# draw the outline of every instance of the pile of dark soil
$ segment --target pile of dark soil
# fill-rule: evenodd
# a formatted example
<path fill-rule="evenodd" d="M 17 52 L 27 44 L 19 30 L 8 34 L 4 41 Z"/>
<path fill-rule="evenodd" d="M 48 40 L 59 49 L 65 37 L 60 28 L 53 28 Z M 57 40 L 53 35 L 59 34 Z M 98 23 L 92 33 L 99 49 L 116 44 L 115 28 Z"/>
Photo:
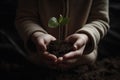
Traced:
<path fill-rule="evenodd" d="M 48 48 L 47 51 L 57 56 L 58 57 L 62 56 L 66 53 L 71 52 L 69 51 L 73 51 L 73 44 L 69 42 L 61 41 L 63 40 L 59 41 L 58 40 L 54 41 L 51 41 L 49 45 L 46 47 Z"/>

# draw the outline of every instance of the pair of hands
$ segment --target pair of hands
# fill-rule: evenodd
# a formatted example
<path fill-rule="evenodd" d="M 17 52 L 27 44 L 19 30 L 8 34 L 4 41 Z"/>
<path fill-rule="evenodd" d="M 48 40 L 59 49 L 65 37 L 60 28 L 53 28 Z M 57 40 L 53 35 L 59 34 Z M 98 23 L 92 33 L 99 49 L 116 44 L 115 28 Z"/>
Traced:
<path fill-rule="evenodd" d="M 61 57 L 58 57 L 58 58 L 54 55 L 48 52 L 47 51 L 47 45 L 52 41 L 56 40 L 56 38 L 49 34 L 39 33 L 41 32 L 36 32 L 32 35 L 32 39 L 33 41 L 36 45 L 38 54 L 40 55 L 40 57 L 45 64 L 53 68 L 70 68 L 76 65 L 77 63 L 78 61 L 79 63 L 80 58 L 82 55 L 84 51 L 86 45 L 88 41 L 88 36 L 85 34 L 76 33 L 69 36 L 65 39 L 66 41 L 74 43 L 73 44 L 74 51 L 72 51 L 68 53 L 67 53 Z"/>

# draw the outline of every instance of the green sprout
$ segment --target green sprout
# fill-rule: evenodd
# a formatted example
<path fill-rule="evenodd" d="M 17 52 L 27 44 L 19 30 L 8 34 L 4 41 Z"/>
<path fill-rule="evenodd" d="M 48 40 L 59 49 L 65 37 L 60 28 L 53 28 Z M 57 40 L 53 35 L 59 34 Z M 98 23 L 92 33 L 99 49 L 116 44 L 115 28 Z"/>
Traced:
<path fill-rule="evenodd" d="M 48 27 L 52 28 L 62 27 L 63 26 L 67 24 L 69 20 L 67 19 L 69 18 L 63 17 L 61 14 L 58 19 L 55 17 L 50 18 L 50 20 L 48 22 Z M 59 39 L 61 39 L 60 36 L 60 28 L 59 29 Z"/>
<path fill-rule="evenodd" d="M 68 18 L 64 17 L 61 15 L 60 15 L 58 19 L 56 17 L 52 17 L 48 22 L 48 27 L 53 28 L 59 27 L 63 26 L 68 23 Z"/>

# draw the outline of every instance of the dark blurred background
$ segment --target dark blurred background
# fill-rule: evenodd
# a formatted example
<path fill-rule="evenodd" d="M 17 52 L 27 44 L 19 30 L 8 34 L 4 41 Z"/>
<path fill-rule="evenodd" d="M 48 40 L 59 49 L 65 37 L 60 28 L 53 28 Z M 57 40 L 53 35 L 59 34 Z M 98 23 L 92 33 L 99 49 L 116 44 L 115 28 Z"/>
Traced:
<path fill-rule="evenodd" d="M 0 0 L 0 69 L 2 65 L 2 64 L 6 64 L 7 62 L 7 66 L 9 64 L 17 64 L 15 63 L 22 65 L 24 65 L 25 61 L 25 60 L 22 54 L 24 52 L 23 43 L 15 28 L 15 27 L 14 23 L 15 19 L 17 4 L 17 0 Z M 119 56 L 120 54 L 120 0 L 110 0 L 110 8 L 109 6 L 110 14 L 110 27 L 111 27 L 109 31 L 108 32 L 108 33 L 100 43 L 99 46 L 99 53 L 98 57 L 101 58 L 103 58 L 109 56 Z M 0 70 L 2 70 L 4 66 Z"/>
<path fill-rule="evenodd" d="M 16 10 L 17 4 L 17 0 L 1 0 L 0 3 L 0 30 L 4 30 L 9 33 L 12 34 L 16 31 L 14 27 L 14 22 Z"/>
<path fill-rule="evenodd" d="M 14 22 L 15 20 L 16 12 L 17 4 L 17 0 L 0 0 L 0 73 L 2 69 L 3 71 L 3 68 L 10 64 L 24 64 L 25 60 L 23 56 L 24 55 L 20 55 L 23 53 L 23 43 L 18 34 L 16 30 Z M 3 66 L 4 64 L 5 66 Z"/>
<path fill-rule="evenodd" d="M 100 57 L 110 56 L 114 56 L 112 57 L 116 56 L 120 56 L 120 0 L 109 0 L 109 9 L 110 23 L 110 28 L 107 34 L 104 38 L 104 39 L 100 41 L 102 42 L 100 42 L 98 50 L 99 50 L 99 54 L 100 56 L 98 57 L 102 56 Z"/>

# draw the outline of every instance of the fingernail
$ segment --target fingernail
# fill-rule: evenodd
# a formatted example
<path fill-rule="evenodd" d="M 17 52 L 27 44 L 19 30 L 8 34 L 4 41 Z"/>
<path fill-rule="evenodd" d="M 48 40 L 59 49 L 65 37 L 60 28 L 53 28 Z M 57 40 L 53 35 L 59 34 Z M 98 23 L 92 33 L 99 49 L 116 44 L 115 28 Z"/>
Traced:
<path fill-rule="evenodd" d="M 57 63 L 61 63 L 63 61 L 63 57 L 59 57 L 57 61 Z"/>

